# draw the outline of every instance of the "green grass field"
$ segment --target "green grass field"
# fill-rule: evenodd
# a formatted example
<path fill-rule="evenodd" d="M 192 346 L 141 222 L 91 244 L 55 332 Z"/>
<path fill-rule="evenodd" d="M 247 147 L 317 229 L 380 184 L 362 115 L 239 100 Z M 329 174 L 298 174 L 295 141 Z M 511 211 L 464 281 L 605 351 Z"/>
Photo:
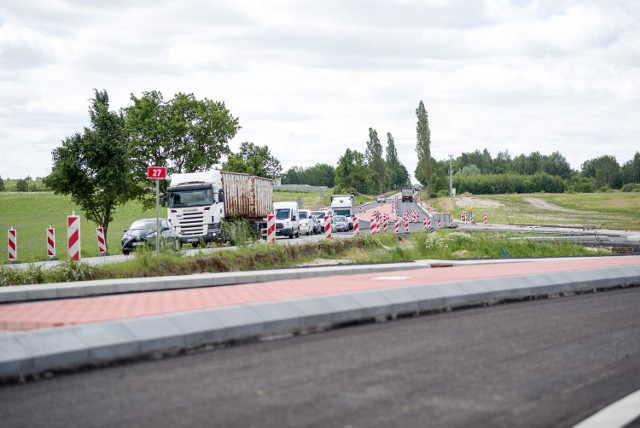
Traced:
<path fill-rule="evenodd" d="M 56 233 L 56 253 L 58 259 L 66 260 L 66 228 L 67 216 L 74 212 L 81 217 L 81 257 L 92 257 L 98 255 L 98 248 L 95 224 L 86 220 L 76 205 L 71 202 L 70 198 L 48 192 L 0 192 L 0 257 L 3 262 L 8 260 L 7 237 L 7 230 L 13 226 L 17 232 L 17 260 L 23 262 L 46 260 L 47 251 L 46 244 L 46 229 L 50 226 L 54 228 Z M 117 207 L 107 233 L 107 245 L 111 254 L 120 253 L 120 242 L 124 230 L 136 219 L 147 217 L 155 217 L 155 210 L 143 211 L 141 205 L 136 202 L 131 202 L 125 205 Z M 166 209 L 161 208 L 160 216 L 166 216 Z"/>
<path fill-rule="evenodd" d="M 459 218 L 460 212 L 472 207 L 476 222 L 482 221 L 483 214 L 487 214 L 489 223 L 551 225 L 582 227 L 586 225 L 593 225 L 599 228 L 622 230 L 640 230 L 640 193 L 629 193 L 613 192 L 607 193 L 573 194 L 548 194 L 544 193 L 530 194 L 488 195 L 478 195 L 466 198 L 462 196 L 438 198 L 430 202 L 441 210 L 449 210 L 455 218 Z M 542 200 L 558 206 L 545 209 L 536 206 L 527 200 Z"/>

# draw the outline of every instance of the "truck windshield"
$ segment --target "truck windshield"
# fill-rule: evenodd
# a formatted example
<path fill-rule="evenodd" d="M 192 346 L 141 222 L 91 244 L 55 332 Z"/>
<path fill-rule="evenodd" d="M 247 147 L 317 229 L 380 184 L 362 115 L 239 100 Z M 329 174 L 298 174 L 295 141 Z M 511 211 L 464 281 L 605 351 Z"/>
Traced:
<path fill-rule="evenodd" d="M 284 209 L 276 209 L 275 211 L 275 215 L 277 220 L 282 220 L 289 219 L 290 215 L 290 209 L 286 209 L 282 208 Z"/>
<path fill-rule="evenodd" d="M 338 215 L 347 217 L 350 216 L 350 210 L 348 209 L 335 209 L 334 207 L 334 216 Z"/>
<path fill-rule="evenodd" d="M 214 204 L 214 198 L 213 189 L 199 189 L 195 190 L 191 190 L 173 191 L 168 194 L 168 208 L 178 208 L 202 206 L 209 206 Z"/>

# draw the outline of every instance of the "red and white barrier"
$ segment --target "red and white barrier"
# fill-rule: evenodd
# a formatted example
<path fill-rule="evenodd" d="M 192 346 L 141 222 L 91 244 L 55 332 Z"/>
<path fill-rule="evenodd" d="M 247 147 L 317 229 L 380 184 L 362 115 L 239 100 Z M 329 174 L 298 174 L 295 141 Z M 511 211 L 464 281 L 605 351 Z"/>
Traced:
<path fill-rule="evenodd" d="M 441 229 L 441 220 L 439 216 L 438 215 L 437 224 L 437 228 L 440 229 Z"/>
<path fill-rule="evenodd" d="M 475 223 L 474 219 L 474 215 L 472 211 L 470 217 L 470 222 L 473 223 Z"/>
<path fill-rule="evenodd" d="M 409 221 L 408 217 L 405 217 L 404 220 L 405 233 L 409 233 Z"/>
<path fill-rule="evenodd" d="M 486 225 L 487 223 L 487 216 L 486 212 L 483 216 L 483 224 Z"/>
<path fill-rule="evenodd" d="M 388 230 L 388 220 L 385 215 L 385 217 L 383 221 L 383 231 L 385 234 Z"/>
<path fill-rule="evenodd" d="M 68 257 L 69 261 L 81 261 L 80 223 L 80 216 L 75 215 L 75 213 L 67 217 L 67 241 Z"/>
<path fill-rule="evenodd" d="M 332 238 L 331 231 L 331 226 L 330 217 L 327 215 L 325 215 L 324 218 L 324 225 L 325 235 L 325 239 L 329 239 Z"/>
<path fill-rule="evenodd" d="M 354 216 L 353 221 L 353 236 L 357 236 L 356 237 L 360 235 L 359 225 L 359 221 L 357 216 Z"/>
<path fill-rule="evenodd" d="M 427 218 L 426 216 L 423 220 L 423 230 L 425 230 L 426 232 L 427 228 Z"/>
<path fill-rule="evenodd" d="M 431 231 L 432 225 L 431 221 L 431 217 L 428 217 L 427 220 L 427 230 Z"/>
<path fill-rule="evenodd" d="M 55 229 L 50 226 L 47 230 L 47 255 L 48 259 L 52 260 L 55 259 L 56 255 Z"/>
<path fill-rule="evenodd" d="M 396 219 L 395 226 L 395 233 L 398 234 L 400 233 L 400 219 L 398 219 L 400 218 Z"/>
<path fill-rule="evenodd" d="M 275 244 L 276 240 L 276 229 L 275 214 L 271 213 L 267 215 L 267 239 L 266 239 L 268 244 Z"/>
<path fill-rule="evenodd" d="M 104 232 L 104 228 L 100 226 L 96 228 L 96 234 L 98 245 L 98 256 L 102 256 L 106 255 L 107 251 L 107 249 Z"/>
<path fill-rule="evenodd" d="M 465 216 L 464 212 L 461 212 L 460 217 L 460 221 L 463 222 L 465 221 Z"/>
<path fill-rule="evenodd" d="M 17 261 L 17 232 L 12 226 L 8 231 L 8 258 L 9 262 L 14 263 Z"/>

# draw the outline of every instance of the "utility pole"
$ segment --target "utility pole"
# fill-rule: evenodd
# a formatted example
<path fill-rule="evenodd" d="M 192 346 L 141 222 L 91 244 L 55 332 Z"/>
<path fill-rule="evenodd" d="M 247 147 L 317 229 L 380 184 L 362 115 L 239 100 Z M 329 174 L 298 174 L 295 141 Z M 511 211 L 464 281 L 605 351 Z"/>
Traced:
<path fill-rule="evenodd" d="M 449 155 L 449 170 L 450 192 L 450 196 L 454 196 L 453 193 L 453 181 L 452 177 L 453 173 L 452 162 L 453 157 L 450 153 Z"/>

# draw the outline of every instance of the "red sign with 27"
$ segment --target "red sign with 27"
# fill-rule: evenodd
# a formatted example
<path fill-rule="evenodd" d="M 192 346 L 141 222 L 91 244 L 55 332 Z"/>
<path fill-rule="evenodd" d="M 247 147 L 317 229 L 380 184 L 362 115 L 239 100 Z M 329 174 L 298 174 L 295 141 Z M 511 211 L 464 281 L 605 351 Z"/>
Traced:
<path fill-rule="evenodd" d="M 148 178 L 153 179 L 166 179 L 166 167 L 148 167 L 147 176 Z"/>

